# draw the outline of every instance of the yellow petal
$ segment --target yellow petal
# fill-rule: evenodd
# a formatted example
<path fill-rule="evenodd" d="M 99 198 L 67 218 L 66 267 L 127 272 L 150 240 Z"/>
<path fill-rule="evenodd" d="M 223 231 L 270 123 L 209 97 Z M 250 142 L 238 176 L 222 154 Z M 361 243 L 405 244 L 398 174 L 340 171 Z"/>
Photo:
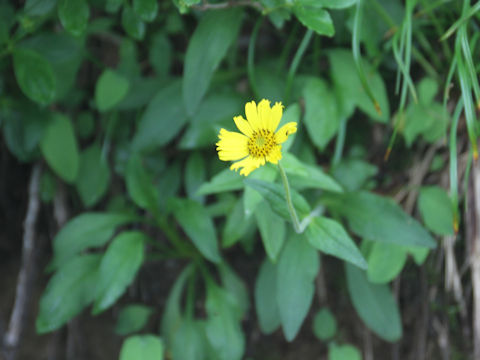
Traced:
<path fill-rule="evenodd" d="M 249 155 L 248 157 L 240 161 L 236 162 L 231 165 L 230 169 L 236 171 L 241 168 L 240 173 L 240 175 L 248 176 L 252 171 L 265 164 L 265 159 L 263 158 L 253 158 Z"/>
<path fill-rule="evenodd" d="M 278 162 L 282 157 L 281 149 L 281 145 L 277 145 L 270 151 L 266 158 L 267 161 L 273 163 L 273 164 L 277 164 Z"/>
<path fill-rule="evenodd" d="M 241 116 L 235 116 L 234 119 L 234 121 L 238 129 L 244 134 L 249 137 L 250 137 L 253 135 L 253 131 L 249 123 Z"/>
<path fill-rule="evenodd" d="M 289 122 L 281 127 L 275 134 L 275 139 L 277 144 L 281 144 L 287 140 L 288 136 L 296 132 L 297 130 L 297 123 L 295 122 Z"/>
<path fill-rule="evenodd" d="M 245 104 L 245 113 L 248 121 L 253 131 L 257 131 L 260 127 L 260 122 L 257 111 L 257 107 L 255 101 L 252 101 Z"/>
<path fill-rule="evenodd" d="M 271 111 L 271 131 L 275 131 L 277 128 L 279 124 L 282 117 L 283 111 L 283 106 L 281 102 L 276 102 Z"/>
<path fill-rule="evenodd" d="M 257 112 L 258 110 L 259 121 L 261 128 L 273 131 L 275 130 L 275 128 L 271 128 L 272 124 L 271 117 L 271 112 L 270 101 L 266 100 L 267 99 L 262 99 L 258 105 L 258 107 Z"/>
<path fill-rule="evenodd" d="M 217 148 L 216 149 L 218 152 L 220 160 L 226 161 L 242 159 L 248 155 L 248 137 L 242 134 L 235 132 L 231 132 L 226 130 L 222 128 L 219 134 L 220 141 L 216 143 Z"/>

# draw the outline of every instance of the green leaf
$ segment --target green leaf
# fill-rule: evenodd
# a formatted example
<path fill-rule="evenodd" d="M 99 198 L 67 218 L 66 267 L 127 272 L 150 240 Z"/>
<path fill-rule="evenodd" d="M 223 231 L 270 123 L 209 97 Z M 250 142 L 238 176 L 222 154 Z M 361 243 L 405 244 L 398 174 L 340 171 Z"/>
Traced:
<path fill-rule="evenodd" d="M 333 343 L 329 345 L 328 354 L 328 360 L 363 360 L 360 352 L 355 346 L 351 345 L 337 345 Z"/>
<path fill-rule="evenodd" d="M 453 235 L 454 233 L 453 225 L 454 219 L 452 206 L 452 202 L 444 189 L 437 186 L 425 186 L 420 189 L 418 204 L 419 211 L 426 226 L 434 233 L 440 235 Z"/>
<path fill-rule="evenodd" d="M 126 231 L 115 237 L 109 246 L 102 259 L 99 271 L 99 276 L 95 293 L 95 301 L 92 313 L 96 315 L 108 308 L 119 298 L 134 279 L 144 259 L 144 251 L 146 235 L 139 231 Z"/>
<path fill-rule="evenodd" d="M 201 20 L 198 26 L 190 40 L 186 54 L 184 67 L 183 86 L 183 99 L 188 115 L 193 116 L 208 88 L 213 74 L 219 65 L 226 53 L 228 49 L 237 36 L 242 20 L 242 12 L 238 9 L 232 8 L 230 9 L 207 12 Z"/>
<path fill-rule="evenodd" d="M 138 335 L 132 336 L 126 339 L 123 344 L 120 353 L 120 360 L 163 360 L 163 355 L 164 351 L 162 342 L 158 336 L 148 334 L 146 335 Z"/>
<path fill-rule="evenodd" d="M 184 318 L 178 326 L 173 335 L 172 346 L 171 351 L 173 360 L 201 360 L 205 359 L 205 355 L 206 339 L 204 325 L 201 321 L 194 321 L 188 318 Z"/>
<path fill-rule="evenodd" d="M 409 246 L 411 247 L 407 247 L 408 252 L 411 254 L 414 259 L 415 263 L 419 266 L 423 264 L 428 255 L 430 251 L 430 249 L 429 248 L 421 247 L 417 247 Z"/>
<path fill-rule="evenodd" d="M 244 204 L 244 208 L 246 216 L 249 217 L 254 213 L 257 206 L 263 199 L 262 193 L 255 189 L 249 186 L 245 186 L 243 194 Z M 278 173 L 276 166 L 267 163 L 265 166 L 262 166 L 254 171 L 253 173 L 248 176 L 248 180 L 256 180 L 263 181 L 269 183 L 273 183 Z"/>
<path fill-rule="evenodd" d="M 136 304 L 134 305 L 129 305 L 123 308 L 119 313 L 115 329 L 115 333 L 119 335 L 127 335 L 138 331 L 142 329 L 146 324 L 150 316 L 153 312 L 153 309 L 144 305 Z"/>
<path fill-rule="evenodd" d="M 72 124 L 69 118 L 62 114 L 54 112 L 40 144 L 41 150 L 45 159 L 54 172 L 64 180 L 69 183 L 73 183 L 77 177 L 79 165 L 79 155 L 77 142 Z"/>
<path fill-rule="evenodd" d="M 365 272 L 345 262 L 348 289 L 351 300 L 358 314 L 367 326 L 381 338 L 387 341 L 394 342 L 401 338 L 402 334 L 402 329 L 401 320 L 398 307 L 392 294 L 387 285 L 378 285 L 370 283 L 367 279 Z"/>
<path fill-rule="evenodd" d="M 312 78 L 304 87 L 303 92 L 305 103 L 305 122 L 309 136 L 314 144 L 323 150 L 329 142 L 337 133 L 341 120 L 337 110 L 335 95 L 324 80 L 319 78 Z"/>
<path fill-rule="evenodd" d="M 206 166 L 204 158 L 200 153 L 194 152 L 189 156 L 185 166 L 185 174 L 184 179 L 185 183 L 185 187 L 188 197 L 199 201 L 203 203 L 204 197 L 196 195 L 196 193 L 200 186 L 205 182 L 206 176 Z"/>
<path fill-rule="evenodd" d="M 125 179 L 128 193 L 135 204 L 141 208 L 150 210 L 154 213 L 158 208 L 159 193 L 157 189 L 153 184 L 152 178 L 142 165 L 142 161 L 138 154 L 133 154 L 128 161 L 125 175 Z"/>
<path fill-rule="evenodd" d="M 342 184 L 347 191 L 354 191 L 362 189 L 370 178 L 376 175 L 378 171 L 377 167 L 359 158 L 345 158 L 331 170 L 332 174 L 339 183 Z"/>
<path fill-rule="evenodd" d="M 58 14 L 60 21 L 65 29 L 72 34 L 76 36 L 82 35 L 85 31 L 87 27 L 88 21 L 90 14 L 90 10 L 88 4 L 86 0 L 60 0 L 58 7 Z"/>
<path fill-rule="evenodd" d="M 405 247 L 390 243 L 380 243 L 378 242 L 373 244 L 372 248 L 368 256 L 368 268 L 367 272 L 368 280 L 373 283 L 382 284 L 387 283 L 394 279 L 402 270 L 407 258 L 407 252 Z"/>
<path fill-rule="evenodd" d="M 252 217 L 247 216 L 244 210 L 244 204 L 241 197 L 236 203 L 232 210 L 227 213 L 225 226 L 222 235 L 222 244 L 225 249 L 233 245 L 244 236 L 248 229 L 252 223 Z"/>
<path fill-rule="evenodd" d="M 291 220 L 285 196 L 285 191 L 282 185 L 268 182 L 256 179 L 244 179 L 245 184 L 257 191 L 258 191 L 269 204 L 271 206 L 272 210 L 285 219 L 290 221 Z M 291 194 L 293 204 L 299 216 L 303 217 L 309 214 L 310 210 L 310 207 L 306 200 L 298 193 L 292 189 Z"/>
<path fill-rule="evenodd" d="M 287 152 L 282 160 L 285 170 L 289 176 L 289 181 L 295 190 L 300 190 L 308 188 L 312 188 L 325 190 L 335 192 L 343 192 L 342 186 L 331 177 L 323 172 L 319 166 L 313 166 L 305 164 L 299 160 L 293 155 Z"/>
<path fill-rule="evenodd" d="M 418 86 L 418 96 L 420 103 L 426 106 L 430 105 L 433 102 L 434 98 L 438 91 L 438 84 L 436 80 L 432 78 L 426 77 L 420 81 L 420 82 Z"/>
<path fill-rule="evenodd" d="M 286 244 L 279 259 L 277 270 L 276 288 L 277 290 L 277 300 L 283 331 L 287 341 L 292 341 L 297 334 L 310 308 L 313 299 L 314 291 L 314 280 L 317 274 L 319 267 L 319 259 L 317 251 L 309 244 L 303 236 L 296 235 L 288 239 Z"/>
<path fill-rule="evenodd" d="M 110 69 L 105 69 L 97 81 L 95 88 L 95 100 L 97 107 L 100 112 L 104 112 L 110 110 L 122 101 L 128 92 L 129 86 L 130 85 L 128 79 Z"/>
<path fill-rule="evenodd" d="M 333 23 L 329 13 L 324 9 L 314 6 L 304 6 L 299 2 L 293 7 L 293 11 L 299 21 L 305 26 L 310 29 L 315 31 L 318 35 L 325 35 L 330 37 L 334 35 L 335 31 Z"/>
<path fill-rule="evenodd" d="M 110 171 L 106 160 L 102 155 L 100 147 L 98 145 L 94 144 L 82 152 L 80 156 L 80 162 L 78 175 L 76 181 L 76 186 L 85 207 L 90 207 L 96 204 L 104 195 L 106 193 L 110 178 Z"/>
<path fill-rule="evenodd" d="M 337 323 L 335 318 L 331 311 L 327 308 L 323 308 L 317 312 L 314 317 L 313 322 L 313 331 L 316 337 L 321 340 L 325 341 L 331 338 L 336 334 L 337 330 Z"/>
<path fill-rule="evenodd" d="M 58 329 L 79 313 L 94 300 L 95 288 L 98 276 L 98 268 L 100 261 L 100 255 L 94 254 L 89 254 L 76 257 L 61 267 L 50 280 L 40 300 L 39 307 L 39 313 L 36 320 L 36 331 L 41 334 Z"/>
<path fill-rule="evenodd" d="M 390 112 L 387 94 L 384 82 L 380 75 L 369 66 L 365 61 L 364 65 L 363 63 L 368 84 L 375 98 L 378 102 L 382 111 L 381 115 L 378 114 L 372 102 L 366 93 L 359 78 L 351 51 L 339 48 L 327 52 L 330 60 L 331 74 L 341 104 L 346 108 L 353 106 L 357 106 L 373 119 L 385 123 L 389 120 Z"/>
<path fill-rule="evenodd" d="M 401 245 L 409 245 L 435 248 L 436 244 L 434 240 L 426 230 L 414 219 L 408 215 L 391 199 L 367 192 L 363 191 L 340 194 L 335 194 L 331 193 L 324 197 L 324 204 L 331 209 L 346 217 L 353 232 L 364 238 L 374 241 L 394 243 Z"/>
<path fill-rule="evenodd" d="M 223 262 L 219 266 L 218 268 L 223 286 L 233 297 L 237 309 L 236 313 L 239 320 L 243 319 L 248 312 L 250 304 L 250 301 L 247 288 L 244 282 L 227 263 Z"/>
<path fill-rule="evenodd" d="M 217 193 L 242 189 L 244 187 L 243 182 L 243 177 L 236 172 L 229 169 L 224 169 L 213 177 L 210 181 L 205 183 L 200 186 L 197 192 L 198 195 L 207 195 Z"/>
<path fill-rule="evenodd" d="M 211 282 L 207 282 L 207 297 L 205 306 L 208 316 L 205 330 L 209 342 L 219 360 L 240 360 L 244 352 L 245 344 L 245 338 L 239 322 L 237 313 L 238 309 L 234 306 L 235 302 L 235 298 L 230 293 Z"/>
<path fill-rule="evenodd" d="M 299 103 L 294 103 L 289 105 L 284 112 L 278 127 L 278 130 L 282 126 L 289 122 L 294 122 L 299 124 L 302 113 Z M 292 134 L 293 135 L 288 136 L 287 140 L 282 144 L 282 150 L 283 156 L 289 155 L 288 151 L 291 147 L 296 137 Z"/>
<path fill-rule="evenodd" d="M 212 220 L 207 214 L 205 208 L 199 203 L 193 200 L 185 199 L 172 199 L 171 203 L 173 210 L 174 216 L 200 252 L 209 260 L 215 263 L 219 263 L 221 259 L 218 249 L 215 227 Z"/>
<path fill-rule="evenodd" d="M 172 46 L 166 34 L 160 31 L 153 35 L 150 45 L 149 50 L 149 60 L 151 65 L 155 71 L 158 76 L 165 77 L 169 72 L 170 67 L 172 62 Z"/>
<path fill-rule="evenodd" d="M 133 0 L 133 8 L 134 12 L 138 15 L 141 20 L 148 22 L 150 22 L 154 20 L 157 14 L 158 10 L 158 4 L 156 0 Z"/>
<path fill-rule="evenodd" d="M 286 228 L 284 220 L 273 212 L 268 204 L 262 202 L 257 207 L 255 211 L 255 216 L 265 250 L 268 256 L 274 264 L 276 262 L 277 258 L 280 253 L 285 240 Z"/>
<path fill-rule="evenodd" d="M 166 144 L 178 134 L 185 123 L 187 118 L 181 98 L 181 84 L 177 81 L 171 85 L 160 90 L 150 102 L 140 120 L 137 130 L 133 139 L 133 148 L 138 151 L 152 151 Z"/>
<path fill-rule="evenodd" d="M 41 105 L 48 105 L 54 100 L 56 91 L 56 79 L 51 65 L 45 58 L 38 53 L 29 49 L 15 48 L 13 55 L 14 72 L 18 84 L 25 95 L 32 100 Z"/>
<path fill-rule="evenodd" d="M 122 17 L 122 25 L 126 33 L 131 37 L 136 40 L 143 40 L 146 30 L 145 23 L 141 19 L 132 9 L 128 4 L 124 4 L 123 8 Z"/>
<path fill-rule="evenodd" d="M 281 322 L 277 300 L 277 269 L 266 257 L 261 266 L 255 282 L 255 307 L 259 322 L 260 328 L 264 334 L 271 334 L 279 327 Z"/>
<path fill-rule="evenodd" d="M 71 220 L 58 232 L 53 241 L 54 257 L 52 262 L 50 268 L 56 269 L 69 262 L 71 258 L 86 249 L 105 245 L 114 233 L 116 227 L 134 221 L 135 217 L 123 214 L 86 212 L 79 215 Z"/>
<path fill-rule="evenodd" d="M 55 7 L 57 3 L 57 0 L 29 0 L 25 1 L 24 9 L 25 15 L 30 16 L 44 16 L 51 12 Z"/>
<path fill-rule="evenodd" d="M 368 265 L 355 244 L 341 224 L 331 219 L 324 217 L 315 217 L 308 226 L 306 233 L 307 238 L 311 245 L 317 249 L 327 254 L 332 255 L 349 262 L 361 268 L 366 269 Z"/>

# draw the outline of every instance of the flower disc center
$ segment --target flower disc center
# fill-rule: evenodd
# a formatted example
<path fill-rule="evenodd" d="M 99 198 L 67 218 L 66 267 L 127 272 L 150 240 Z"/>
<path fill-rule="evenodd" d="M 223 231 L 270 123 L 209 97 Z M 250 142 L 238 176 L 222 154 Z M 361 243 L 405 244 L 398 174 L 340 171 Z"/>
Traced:
<path fill-rule="evenodd" d="M 248 150 L 250 155 L 255 158 L 263 157 L 267 156 L 276 144 L 274 134 L 271 130 L 261 129 L 253 133 L 248 142 Z"/>

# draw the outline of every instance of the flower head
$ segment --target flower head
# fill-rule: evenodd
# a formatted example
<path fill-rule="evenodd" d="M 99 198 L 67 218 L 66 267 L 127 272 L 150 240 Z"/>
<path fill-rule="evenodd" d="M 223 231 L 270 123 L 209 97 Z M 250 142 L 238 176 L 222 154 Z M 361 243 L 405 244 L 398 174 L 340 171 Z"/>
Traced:
<path fill-rule="evenodd" d="M 246 121 L 242 116 L 234 116 L 234 122 L 241 133 L 228 131 L 222 128 L 219 134 L 219 140 L 216 144 L 219 157 L 221 161 L 236 161 L 231 165 L 230 169 L 235 171 L 241 168 L 240 174 L 245 176 L 249 175 L 252 171 L 268 162 L 276 164 L 282 158 L 281 149 L 281 144 L 285 142 L 289 135 L 295 133 L 298 125 L 294 122 L 289 122 L 276 131 L 281 119 L 283 111 L 283 105 L 277 101 L 273 107 L 270 106 L 270 101 L 264 99 L 259 102 L 258 107 L 254 101 L 248 102 L 245 106 Z"/>

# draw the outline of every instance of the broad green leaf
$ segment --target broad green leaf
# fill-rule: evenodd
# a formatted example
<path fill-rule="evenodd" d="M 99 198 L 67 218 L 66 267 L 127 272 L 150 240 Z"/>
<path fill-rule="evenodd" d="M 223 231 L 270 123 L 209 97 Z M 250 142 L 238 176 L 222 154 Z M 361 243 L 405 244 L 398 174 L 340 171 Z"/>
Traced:
<path fill-rule="evenodd" d="M 373 284 L 369 282 L 364 271 L 345 262 L 345 267 L 347 278 L 347 282 L 350 298 L 359 316 L 369 328 L 381 338 L 387 341 L 394 342 L 401 338 L 402 334 L 402 328 L 399 310 L 394 298 L 387 285 L 381 285 Z"/>
<path fill-rule="evenodd" d="M 105 8 L 106 12 L 110 13 L 114 13 L 117 12 L 124 3 L 124 0 L 106 0 L 105 3 Z"/>
<path fill-rule="evenodd" d="M 331 170 L 332 174 L 339 183 L 342 184 L 347 191 L 354 191 L 362 189 L 371 178 L 377 174 L 378 170 L 376 166 L 369 163 L 360 158 L 345 158 Z"/>
<path fill-rule="evenodd" d="M 249 186 L 246 186 L 243 193 L 244 204 L 244 208 L 246 216 L 249 217 L 254 213 L 257 206 L 263 199 L 263 194 L 256 189 Z M 262 181 L 268 183 L 273 183 L 276 177 L 277 177 L 278 171 L 274 165 L 270 164 L 266 164 L 265 166 L 262 166 L 254 171 L 253 173 L 248 176 L 248 180 L 256 181 L 254 180 Z"/>
<path fill-rule="evenodd" d="M 285 191 L 282 185 L 255 179 L 245 179 L 245 184 L 257 191 L 258 191 L 269 204 L 274 212 L 275 212 L 286 220 L 291 220 L 285 196 Z M 310 210 L 310 207 L 306 200 L 298 193 L 292 190 L 291 195 L 293 204 L 299 217 L 303 217 L 309 214 Z"/>
<path fill-rule="evenodd" d="M 95 288 L 98 277 L 98 269 L 101 256 L 96 254 L 90 254 L 88 255 L 81 255 L 74 258 L 59 269 L 50 280 L 40 300 L 39 307 L 39 313 L 36 320 L 36 331 L 41 334 L 58 329 L 79 313 L 94 300 Z"/>
<path fill-rule="evenodd" d="M 284 220 L 273 212 L 268 204 L 262 202 L 257 207 L 255 211 L 255 216 L 265 250 L 272 262 L 275 263 L 279 254 L 280 254 L 283 244 L 285 240 L 286 228 Z"/>
<path fill-rule="evenodd" d="M 86 0 L 59 0 L 58 9 L 58 14 L 60 21 L 65 29 L 75 36 L 81 35 L 85 32 L 90 14 L 90 10 L 88 4 Z"/>
<path fill-rule="evenodd" d="M 315 217 L 308 226 L 306 232 L 306 236 L 311 245 L 317 249 L 327 254 L 332 255 L 349 262 L 361 268 L 366 269 L 368 265 L 355 244 L 341 224 L 331 219 L 322 216 L 320 217 Z"/>
<path fill-rule="evenodd" d="M 97 81 L 95 88 L 95 100 L 97 107 L 100 112 L 104 112 L 110 110 L 120 103 L 127 93 L 129 88 L 129 81 L 121 75 L 110 69 L 108 69 L 103 71 L 103 72 Z"/>
<path fill-rule="evenodd" d="M 312 6 L 320 8 L 339 9 L 343 9 L 351 6 L 357 3 L 357 0 L 295 0 L 299 3 L 306 6 Z"/>
<path fill-rule="evenodd" d="M 341 120 L 337 110 L 337 105 L 334 93 L 329 88 L 327 83 L 322 78 L 312 78 L 304 87 L 303 92 L 305 103 L 305 122 L 309 136 L 314 144 L 323 150 L 329 142 L 335 135 L 338 130 Z"/>
<path fill-rule="evenodd" d="M 232 8 L 230 9 L 207 12 L 201 20 L 188 45 L 185 59 L 183 81 L 183 99 L 188 115 L 193 116 L 208 88 L 213 74 L 218 67 L 230 46 L 236 38 L 242 21 L 242 14 L 239 9 Z"/>
<path fill-rule="evenodd" d="M 445 136 L 449 118 L 444 106 L 438 103 L 432 103 L 427 105 L 419 104 L 412 104 L 408 107 L 404 116 L 400 115 L 400 124 L 404 123 L 403 133 L 408 147 L 410 147 L 418 135 L 421 135 L 426 141 L 433 142 Z"/>
<path fill-rule="evenodd" d="M 138 335 L 132 336 L 126 339 L 123 344 L 120 353 L 120 360 L 163 360 L 163 356 L 164 350 L 162 342 L 159 337 L 154 335 L 147 334 L 145 335 Z"/>
<path fill-rule="evenodd" d="M 137 14 L 133 10 L 128 4 L 124 4 L 123 8 L 122 17 L 122 25 L 126 33 L 131 37 L 136 40 L 141 40 L 145 37 L 146 28 L 145 24 Z"/>
<path fill-rule="evenodd" d="M 284 112 L 280 122 L 277 129 L 282 128 L 280 127 L 289 122 L 295 122 L 299 124 L 302 113 L 301 109 L 298 103 L 294 103 L 289 105 Z M 288 136 L 287 140 L 282 144 L 282 150 L 283 156 L 289 155 L 288 151 L 291 147 L 296 137 L 292 134 L 293 135 Z"/>
<path fill-rule="evenodd" d="M 99 271 L 99 275 L 95 292 L 95 301 L 92 313 L 97 315 L 109 307 L 123 294 L 127 287 L 134 279 L 144 259 L 144 251 L 146 235 L 139 231 L 126 231 L 117 236 L 110 244 L 102 259 Z"/>
<path fill-rule="evenodd" d="M 219 265 L 219 271 L 222 283 L 224 288 L 232 295 L 235 300 L 235 304 L 237 308 L 237 316 L 239 320 L 243 319 L 248 312 L 250 304 L 250 301 L 247 288 L 244 282 L 234 271 L 230 266 L 224 262 Z"/>
<path fill-rule="evenodd" d="M 195 321 L 188 318 L 184 318 L 175 330 L 174 334 L 172 336 L 172 346 L 171 348 L 172 360 L 201 360 L 205 359 L 206 338 L 205 333 L 204 324 L 199 321 Z"/>
<path fill-rule="evenodd" d="M 418 96 L 420 103 L 426 106 L 430 105 L 433 102 L 434 98 L 438 91 L 438 83 L 435 79 L 427 77 L 424 77 L 420 82 L 418 86 Z"/>
<path fill-rule="evenodd" d="M 303 163 L 293 155 L 289 153 L 286 153 L 281 161 L 284 166 L 285 170 L 289 176 L 288 179 L 294 189 L 299 190 L 308 188 L 312 188 L 325 190 L 335 192 L 343 192 L 342 186 L 331 177 L 323 172 L 319 166 L 313 166 Z"/>
<path fill-rule="evenodd" d="M 62 114 L 58 113 L 53 113 L 40 145 L 41 150 L 45 159 L 54 172 L 64 180 L 69 183 L 73 183 L 77 177 L 79 165 L 79 154 L 77 142 L 72 124 L 69 118 Z"/>
<path fill-rule="evenodd" d="M 176 136 L 186 122 L 187 118 L 181 98 L 181 86 L 180 82 L 174 82 L 173 84 L 160 90 L 150 102 L 141 118 L 136 132 L 133 139 L 133 149 L 140 151 L 150 151 L 155 150 L 166 144 Z"/>
<path fill-rule="evenodd" d="M 86 249 L 93 247 L 101 247 L 111 238 L 118 226 L 135 221 L 135 217 L 123 214 L 86 212 L 79 215 L 71 220 L 58 232 L 53 241 L 54 258 L 49 268 L 56 269 L 65 264 L 74 256 Z"/>
<path fill-rule="evenodd" d="M 368 256 L 368 265 L 367 276 L 369 281 L 373 283 L 382 284 L 387 283 L 394 279 L 402 270 L 407 258 L 407 252 L 405 247 L 390 243 L 382 243 L 378 242 L 373 244 L 372 248 Z"/>
<path fill-rule="evenodd" d="M 161 334 L 166 339 L 168 344 L 172 344 L 173 335 L 177 329 L 182 320 L 181 299 L 184 288 L 187 281 L 192 274 L 194 269 L 193 265 L 191 264 L 185 268 L 176 279 L 168 296 L 165 307 L 161 324 Z"/>
<path fill-rule="evenodd" d="M 394 243 L 407 246 L 409 245 L 435 248 L 436 244 L 434 240 L 428 232 L 414 219 L 408 215 L 391 199 L 367 192 L 363 191 L 340 194 L 335 194 L 331 193 L 324 197 L 324 203 L 329 209 L 334 211 L 347 218 L 349 224 L 353 232 L 364 238 L 374 241 Z"/>
<path fill-rule="evenodd" d="M 194 151 L 188 158 L 185 167 L 185 174 L 184 179 L 185 183 L 185 187 L 188 197 L 199 201 L 203 203 L 204 197 L 196 195 L 196 193 L 200 186 L 205 182 L 206 176 L 206 166 L 204 158 L 200 153 Z"/>
<path fill-rule="evenodd" d="M 142 208 L 151 210 L 152 211 L 156 211 L 158 207 L 159 192 L 158 191 L 153 184 L 152 178 L 143 166 L 141 158 L 136 153 L 130 157 L 128 162 L 125 175 L 125 179 L 128 193 L 136 205 Z"/>
<path fill-rule="evenodd" d="M 13 61 L 15 77 L 19 86 L 25 95 L 32 100 L 41 105 L 48 105 L 54 100 L 56 92 L 56 79 L 51 64 L 42 56 L 38 53 L 29 49 L 15 48 L 13 55 Z"/>
<path fill-rule="evenodd" d="M 308 28 L 315 31 L 318 35 L 325 35 L 330 37 L 334 35 L 335 31 L 334 27 L 333 22 L 328 11 L 319 7 L 307 5 L 302 5 L 302 3 L 298 1 L 293 8 L 294 13 L 300 22 Z"/>
<path fill-rule="evenodd" d="M 277 300 L 277 269 L 266 257 L 261 266 L 255 282 L 255 291 L 254 295 L 256 312 L 258 317 L 260 328 L 264 334 L 269 334 L 274 332 L 279 327 L 281 322 Z"/>
<path fill-rule="evenodd" d="M 227 248 L 233 245 L 242 238 L 252 223 L 252 217 L 247 216 L 244 210 L 244 205 L 242 199 L 239 199 L 231 210 L 227 212 L 225 227 L 224 227 L 222 235 L 222 247 Z"/>
<path fill-rule="evenodd" d="M 161 77 L 165 77 L 168 73 L 171 65 L 172 59 L 172 46 L 167 35 L 161 31 L 153 35 L 149 48 L 149 60 L 151 65 L 155 71 L 156 74 Z"/>
<path fill-rule="evenodd" d="M 115 333 L 119 335 L 127 335 L 138 331 L 142 329 L 147 323 L 149 318 L 153 311 L 153 309 L 147 306 L 139 304 L 129 305 L 123 308 L 119 313 L 115 329 Z"/>
<path fill-rule="evenodd" d="M 223 170 L 214 176 L 210 181 L 205 183 L 201 185 L 197 191 L 197 195 L 207 195 L 222 192 L 238 190 L 243 188 L 243 177 L 236 172 L 231 170 L 227 168 Z"/>
<path fill-rule="evenodd" d="M 373 119 L 382 122 L 388 122 L 390 112 L 387 94 L 384 82 L 380 75 L 375 71 L 367 63 L 363 63 L 368 83 L 372 91 L 375 98 L 379 103 L 382 113 L 380 116 L 364 90 L 357 72 L 351 50 L 341 49 L 337 49 L 327 52 L 330 60 L 331 75 L 343 107 L 357 106 Z"/>
<path fill-rule="evenodd" d="M 208 340 L 219 360 L 240 360 L 244 352 L 245 344 L 245 338 L 239 322 L 234 296 L 222 288 L 210 281 L 207 285 L 206 309 L 208 316 L 205 329 Z"/>
<path fill-rule="evenodd" d="M 336 334 L 337 330 L 337 323 L 335 318 L 331 311 L 327 308 L 323 308 L 317 312 L 314 317 L 313 322 L 313 332 L 318 339 L 325 341 L 331 338 Z"/>
<path fill-rule="evenodd" d="M 410 254 L 411 254 L 415 262 L 419 266 L 423 264 L 428 255 L 430 251 L 430 249 L 429 248 L 421 247 L 416 247 L 411 246 L 407 247 L 407 249 Z"/>
<path fill-rule="evenodd" d="M 98 145 L 94 144 L 82 152 L 80 156 L 80 162 L 78 174 L 76 181 L 76 186 L 85 207 L 90 207 L 96 204 L 104 195 L 107 190 L 110 178 L 110 172 L 107 161 L 102 155 L 100 147 Z"/>
<path fill-rule="evenodd" d="M 57 0 L 25 0 L 25 4 L 23 9 L 25 13 L 25 15 L 32 16 L 42 16 L 46 15 L 52 11 L 55 7 L 57 3 Z"/>
<path fill-rule="evenodd" d="M 287 341 L 292 341 L 297 334 L 310 308 L 314 293 L 314 280 L 317 274 L 319 267 L 319 257 L 317 252 L 306 240 L 303 236 L 296 235 L 289 238 L 282 252 L 278 262 L 276 284 L 277 302 L 281 320 L 283 331 Z"/>
<path fill-rule="evenodd" d="M 171 202 L 172 208 L 176 219 L 197 248 L 207 259 L 215 263 L 219 263 L 221 259 L 218 249 L 217 239 L 214 224 L 212 220 L 207 214 L 205 208 L 199 203 L 193 200 L 185 199 L 172 199 Z"/>
<path fill-rule="evenodd" d="M 328 354 L 328 360 L 362 360 L 361 352 L 355 346 L 351 345 L 337 345 L 333 343 L 329 345 Z"/>
<path fill-rule="evenodd" d="M 440 235 L 454 235 L 453 224 L 453 215 L 452 202 L 443 188 L 436 186 L 425 186 L 420 189 L 418 204 L 419 211 L 426 226 L 434 233 Z"/>
<path fill-rule="evenodd" d="M 141 20 L 148 22 L 150 22 L 154 20 L 157 14 L 158 10 L 158 2 L 155 0 L 133 0 L 133 8 L 134 12 L 138 15 Z"/>

